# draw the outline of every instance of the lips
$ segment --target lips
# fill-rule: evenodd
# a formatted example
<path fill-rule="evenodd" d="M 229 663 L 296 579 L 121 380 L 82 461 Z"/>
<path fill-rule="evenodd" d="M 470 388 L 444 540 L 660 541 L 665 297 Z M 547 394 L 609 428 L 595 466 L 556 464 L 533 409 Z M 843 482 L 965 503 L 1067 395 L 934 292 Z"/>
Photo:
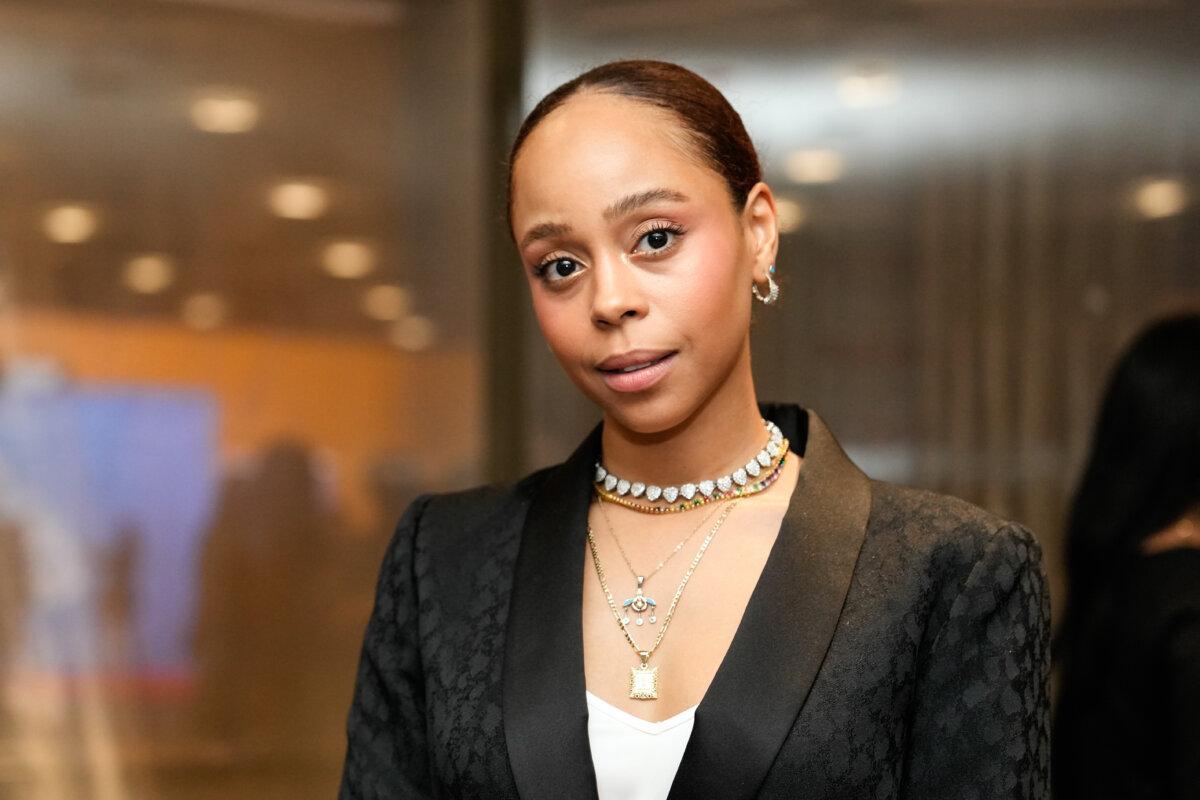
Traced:
<path fill-rule="evenodd" d="M 654 363 L 672 355 L 676 351 L 666 350 L 637 349 L 608 357 L 595 366 L 602 372 L 627 372 L 650 366 Z"/>
<path fill-rule="evenodd" d="M 673 366 L 677 351 L 665 350 L 636 350 L 610 357 L 596 365 L 606 385 L 611 389 L 618 392 L 637 392 L 646 390 L 663 378 Z"/>

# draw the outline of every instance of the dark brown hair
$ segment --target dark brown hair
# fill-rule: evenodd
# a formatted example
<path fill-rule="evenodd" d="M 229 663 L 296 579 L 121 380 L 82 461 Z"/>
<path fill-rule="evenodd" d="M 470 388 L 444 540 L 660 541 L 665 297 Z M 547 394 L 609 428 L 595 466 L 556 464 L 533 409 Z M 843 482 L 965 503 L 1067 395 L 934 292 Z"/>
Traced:
<path fill-rule="evenodd" d="M 702 162 L 722 176 L 728 187 L 735 208 L 740 211 L 751 189 L 761 178 L 761 169 L 755 149 L 739 115 L 718 89 L 694 72 L 673 63 L 650 60 L 621 60 L 600 65 L 559 86 L 544 97 L 525 118 L 512 145 L 508 162 L 508 218 L 511 231 L 511 216 L 513 164 L 526 138 L 545 117 L 572 96 L 585 89 L 604 91 L 645 102 L 674 114 Z"/>

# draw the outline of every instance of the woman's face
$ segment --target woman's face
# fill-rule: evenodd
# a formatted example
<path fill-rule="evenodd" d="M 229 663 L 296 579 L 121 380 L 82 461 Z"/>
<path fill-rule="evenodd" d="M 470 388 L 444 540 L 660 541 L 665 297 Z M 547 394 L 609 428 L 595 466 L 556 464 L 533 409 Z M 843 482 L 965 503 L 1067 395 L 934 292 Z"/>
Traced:
<path fill-rule="evenodd" d="M 774 207 L 768 188 L 759 183 L 742 213 L 734 209 L 725 180 L 693 152 L 679 123 L 667 111 L 611 93 L 587 92 L 577 94 L 544 118 L 526 139 L 513 165 L 512 228 L 530 285 L 534 310 L 547 343 L 571 380 L 613 420 L 637 433 L 657 433 L 681 424 L 723 387 L 736 369 L 749 370 L 749 332 L 752 280 L 763 281 L 776 247 Z"/>

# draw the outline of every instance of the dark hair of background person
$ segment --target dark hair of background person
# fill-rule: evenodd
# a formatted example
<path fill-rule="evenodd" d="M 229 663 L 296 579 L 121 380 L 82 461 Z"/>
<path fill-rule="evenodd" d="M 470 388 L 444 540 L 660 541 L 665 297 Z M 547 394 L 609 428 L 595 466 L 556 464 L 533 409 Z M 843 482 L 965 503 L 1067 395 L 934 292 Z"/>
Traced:
<path fill-rule="evenodd" d="M 718 89 L 694 72 L 673 63 L 650 60 L 619 60 L 598 66 L 559 86 L 544 97 L 525 118 L 514 140 L 508 162 L 508 219 L 511 232 L 512 172 L 515 160 L 526 138 L 545 117 L 574 95 L 585 90 L 604 91 L 645 102 L 675 114 L 703 162 L 724 178 L 736 209 L 740 211 L 751 189 L 761 178 L 761 169 L 757 154 L 740 116 Z"/>
<path fill-rule="evenodd" d="M 1098 650 L 1103 647 L 1124 573 L 1147 537 L 1167 527 L 1200 504 L 1200 314 L 1188 313 L 1157 321 L 1140 334 L 1116 365 L 1101 408 L 1088 461 L 1070 511 L 1066 542 L 1066 567 L 1069 591 L 1065 616 L 1056 642 L 1055 657 L 1075 680 L 1093 671 Z"/>

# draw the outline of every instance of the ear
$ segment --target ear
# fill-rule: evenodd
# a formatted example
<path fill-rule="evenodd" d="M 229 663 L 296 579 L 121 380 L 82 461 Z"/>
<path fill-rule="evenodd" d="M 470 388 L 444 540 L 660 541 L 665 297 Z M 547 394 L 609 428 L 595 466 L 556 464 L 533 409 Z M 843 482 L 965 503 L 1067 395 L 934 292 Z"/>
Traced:
<path fill-rule="evenodd" d="M 753 186 L 748 194 L 742 214 L 742 225 L 747 237 L 746 241 L 752 258 L 752 280 L 757 283 L 763 283 L 767 280 L 768 270 L 775 263 L 778 249 L 779 233 L 775 200 L 768 185 L 760 181 Z"/>

